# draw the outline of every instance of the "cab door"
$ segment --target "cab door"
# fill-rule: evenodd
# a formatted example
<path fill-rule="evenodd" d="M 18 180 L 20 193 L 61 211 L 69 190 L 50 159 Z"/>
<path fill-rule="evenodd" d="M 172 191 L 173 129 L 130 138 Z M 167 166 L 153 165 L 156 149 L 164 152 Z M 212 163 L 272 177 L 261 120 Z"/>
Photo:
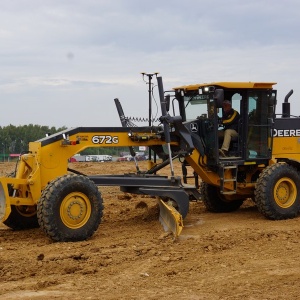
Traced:
<path fill-rule="evenodd" d="M 246 159 L 249 160 L 270 159 L 272 152 L 272 135 L 274 123 L 273 122 L 275 101 L 274 100 L 274 95 L 272 95 L 270 91 L 262 90 L 252 90 L 248 92 L 248 104 L 247 121 L 248 127 L 246 139 Z"/>

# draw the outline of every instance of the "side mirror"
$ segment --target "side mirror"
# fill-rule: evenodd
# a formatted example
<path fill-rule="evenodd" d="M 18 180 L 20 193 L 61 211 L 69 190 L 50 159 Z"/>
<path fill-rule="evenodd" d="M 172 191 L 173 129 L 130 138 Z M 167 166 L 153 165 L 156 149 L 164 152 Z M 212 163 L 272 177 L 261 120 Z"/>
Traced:
<path fill-rule="evenodd" d="M 222 106 L 222 104 L 224 100 L 224 90 L 222 89 L 215 89 L 214 94 L 214 99 L 216 102 L 216 106 L 217 108 L 221 108 Z"/>
<path fill-rule="evenodd" d="M 166 108 L 167 112 L 169 111 L 170 107 L 170 94 L 167 94 L 165 97 Z"/>
<path fill-rule="evenodd" d="M 277 103 L 275 94 L 274 96 L 273 94 L 270 98 L 270 105 L 276 105 Z"/>

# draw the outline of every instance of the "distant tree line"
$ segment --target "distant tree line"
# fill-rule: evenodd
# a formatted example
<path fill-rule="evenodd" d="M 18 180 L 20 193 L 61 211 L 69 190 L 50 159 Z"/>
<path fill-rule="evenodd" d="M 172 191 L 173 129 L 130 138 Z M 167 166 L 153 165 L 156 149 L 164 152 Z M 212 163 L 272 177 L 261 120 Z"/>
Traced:
<path fill-rule="evenodd" d="M 10 153 L 14 153 L 18 154 L 28 150 L 29 142 L 35 141 L 44 137 L 48 134 L 52 134 L 66 129 L 66 127 L 58 128 L 38 125 L 28 124 L 30 125 L 16 126 L 12 125 L 1 127 L 0 125 L 0 149 L 1 153 L 7 155 Z"/>
<path fill-rule="evenodd" d="M 40 139 L 46 136 L 46 134 L 53 134 L 61 131 L 67 129 L 67 127 L 62 127 L 58 128 L 46 126 L 36 125 L 30 124 L 28 125 L 18 126 L 10 125 L 2 127 L 0 125 L 0 161 L 6 161 L 10 154 L 20 154 L 23 152 L 28 151 L 29 143 Z M 89 155 L 98 154 L 118 156 L 120 152 L 128 151 L 128 147 L 112 147 L 110 148 L 89 148 L 81 152 L 80 154 L 85 155 Z"/>

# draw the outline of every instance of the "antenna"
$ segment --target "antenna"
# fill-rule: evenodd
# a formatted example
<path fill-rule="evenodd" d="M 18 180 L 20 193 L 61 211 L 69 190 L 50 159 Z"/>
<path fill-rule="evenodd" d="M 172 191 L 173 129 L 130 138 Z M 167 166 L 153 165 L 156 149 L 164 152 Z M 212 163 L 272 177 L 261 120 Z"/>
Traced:
<path fill-rule="evenodd" d="M 153 76 L 154 76 L 158 77 L 156 76 L 160 73 L 158 72 L 151 73 L 141 72 L 143 79 L 149 87 L 148 91 L 149 97 L 149 126 L 152 126 L 152 80 Z M 147 81 L 146 82 L 145 77 L 147 77 Z"/>
<path fill-rule="evenodd" d="M 149 87 L 148 89 L 149 99 L 149 125 L 151 128 L 152 124 L 152 80 L 153 76 L 154 76 L 158 77 L 156 76 L 160 73 L 156 72 L 152 73 L 141 72 L 143 79 Z M 151 151 L 149 147 L 148 158 L 148 162 L 152 161 L 151 160 Z M 147 77 L 147 81 L 146 82 L 145 77 Z M 155 162 L 156 161 L 156 157 L 154 157 Z M 149 167 L 150 169 L 150 164 Z"/>

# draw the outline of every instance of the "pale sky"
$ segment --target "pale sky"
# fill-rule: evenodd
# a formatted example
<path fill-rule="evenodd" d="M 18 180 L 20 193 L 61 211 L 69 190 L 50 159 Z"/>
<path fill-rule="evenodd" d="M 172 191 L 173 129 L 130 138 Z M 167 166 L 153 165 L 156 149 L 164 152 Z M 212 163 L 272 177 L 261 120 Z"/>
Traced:
<path fill-rule="evenodd" d="M 113 98 L 117 97 L 121 101 L 126 116 L 144 118 L 148 117 L 148 87 L 142 79 L 141 72 L 159 72 L 163 79 L 165 90 L 180 85 L 206 82 L 227 81 L 244 81 L 277 82 L 278 98 L 277 113 L 281 112 L 281 104 L 286 94 L 293 88 L 294 92 L 290 99 L 292 115 L 300 115 L 300 32 L 300 2 L 295 0 L 276 1 L 272 0 L 254 0 L 250 1 L 232 0 L 184 0 L 146 1 L 138 0 L 0 0 L 0 93 L 1 97 L 0 126 L 34 124 L 59 127 L 114 126 L 121 126 Z M 153 102 L 153 115 L 156 116 L 156 106 Z"/>

